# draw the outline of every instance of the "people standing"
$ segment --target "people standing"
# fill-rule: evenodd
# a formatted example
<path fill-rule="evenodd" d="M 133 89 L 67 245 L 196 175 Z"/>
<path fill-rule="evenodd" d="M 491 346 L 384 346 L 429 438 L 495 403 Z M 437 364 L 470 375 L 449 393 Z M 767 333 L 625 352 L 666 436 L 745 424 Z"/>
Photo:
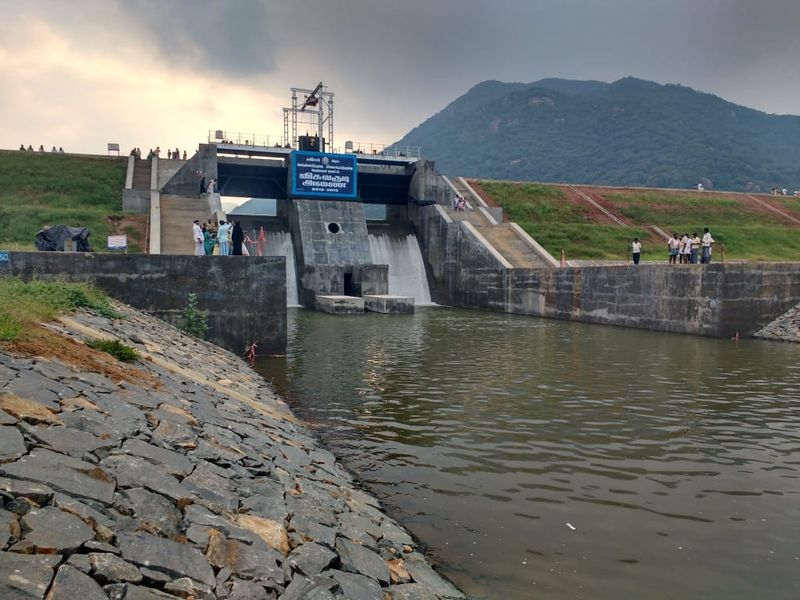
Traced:
<path fill-rule="evenodd" d="M 641 251 L 641 244 L 638 238 L 634 238 L 632 245 L 632 254 L 634 265 L 638 265 L 640 261 Z"/>
<path fill-rule="evenodd" d="M 220 255 L 225 256 L 229 255 L 229 246 L 228 241 L 229 231 L 231 226 L 225 220 L 219 221 L 219 225 L 217 237 L 219 243 L 220 251 Z"/>
<path fill-rule="evenodd" d="M 212 234 L 212 230 L 204 223 L 201 228 L 203 232 L 204 240 L 203 247 L 204 245 L 204 252 L 206 256 L 212 256 L 215 244 L 215 240 Z"/>
<path fill-rule="evenodd" d="M 206 193 L 207 187 L 206 179 L 204 175 L 202 175 L 200 181 L 200 194 L 202 194 Z"/>
<path fill-rule="evenodd" d="M 704 234 L 701 242 L 702 248 L 701 263 L 706 264 L 710 264 L 711 260 L 712 245 L 716 242 L 711 235 L 708 228 L 704 228 Z"/>
<path fill-rule="evenodd" d="M 232 230 L 232 255 L 237 256 L 242 256 L 242 246 L 244 239 L 244 235 L 239 221 L 235 221 Z"/>
<path fill-rule="evenodd" d="M 691 241 L 688 235 L 688 233 L 684 233 L 680 241 L 681 245 L 680 250 L 681 253 L 680 258 L 680 264 L 690 264 L 691 245 Z"/>
<path fill-rule="evenodd" d="M 205 255 L 204 244 L 204 239 L 203 232 L 199 224 L 199 220 L 193 220 L 193 238 L 195 245 L 195 256 L 201 256 Z"/>
<path fill-rule="evenodd" d="M 679 242 L 677 238 L 679 234 L 674 233 L 669 239 L 667 243 L 668 247 L 668 264 L 675 264 L 677 260 L 678 252 L 678 248 Z"/>
<path fill-rule="evenodd" d="M 212 178 L 209 182 L 208 184 L 207 191 L 208 194 L 213 194 L 215 191 L 216 183 L 216 179 Z"/>
<path fill-rule="evenodd" d="M 701 239 L 696 232 L 693 232 L 691 240 L 691 245 L 690 258 L 691 264 L 698 264 L 698 255 L 700 250 L 701 244 Z"/>

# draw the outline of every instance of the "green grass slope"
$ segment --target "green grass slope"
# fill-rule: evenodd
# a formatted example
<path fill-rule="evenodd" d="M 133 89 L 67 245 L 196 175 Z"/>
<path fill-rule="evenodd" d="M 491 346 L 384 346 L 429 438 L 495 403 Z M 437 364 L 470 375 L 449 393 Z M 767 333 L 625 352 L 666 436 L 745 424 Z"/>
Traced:
<path fill-rule="evenodd" d="M 33 249 L 36 233 L 45 225 L 89 226 L 91 233 L 90 242 L 94 248 L 101 250 L 105 247 L 105 236 L 111 232 L 107 216 L 121 214 L 122 198 L 127 162 L 123 159 L 78 156 L 61 154 L 2 151 L 0 155 L 0 248 L 5 249 Z"/>
<path fill-rule="evenodd" d="M 633 224 L 630 228 L 597 223 L 588 207 L 570 200 L 564 188 L 554 185 L 481 180 L 475 183 L 476 187 L 503 209 L 511 220 L 516 222 L 557 258 L 564 249 L 568 259 L 591 259 L 618 260 L 627 258 L 632 238 L 638 237 L 644 241 L 642 258 L 646 261 L 666 261 L 666 243 L 652 232 L 650 225 L 657 225 L 669 233 L 702 233 L 704 227 L 709 227 L 717 243 L 715 258 L 720 259 L 721 243 L 725 245 L 726 258 L 756 261 L 800 261 L 800 228 L 787 225 L 737 194 L 718 194 L 638 189 L 596 190 L 615 212 Z M 780 198 L 788 210 L 800 210 L 800 201 L 794 198 Z"/>

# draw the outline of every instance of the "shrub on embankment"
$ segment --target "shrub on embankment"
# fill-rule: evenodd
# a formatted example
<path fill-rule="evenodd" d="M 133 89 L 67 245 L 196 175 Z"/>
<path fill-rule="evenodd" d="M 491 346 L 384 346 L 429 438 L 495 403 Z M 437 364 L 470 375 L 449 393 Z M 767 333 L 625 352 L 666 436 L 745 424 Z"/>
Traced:
<path fill-rule="evenodd" d="M 557 258 L 563 248 L 568 259 L 627 259 L 632 238 L 637 237 L 643 240 L 643 260 L 666 261 L 666 242 L 654 233 L 650 226 L 657 225 L 668 233 L 703 233 L 703 227 L 709 227 L 716 242 L 714 256 L 717 261 L 721 256 L 721 244 L 725 246 L 726 258 L 756 261 L 800 261 L 800 229 L 746 195 L 679 190 L 582 188 L 630 224 L 629 228 L 599 222 L 586 203 L 576 202 L 574 196 L 564 186 L 482 180 L 475 185 L 493 201 L 502 207 L 510 219 L 516 222 Z M 800 215 L 800 202 L 795 197 L 761 198 L 780 210 Z"/>
<path fill-rule="evenodd" d="M 38 323 L 52 319 L 60 314 L 82 308 L 89 308 L 105 316 L 112 317 L 116 314 L 105 294 L 85 284 L 60 282 L 50 282 L 38 281 L 24 282 L 16 278 L 0 278 L 0 341 L 12 341 L 20 339 L 34 331 Z"/>
<path fill-rule="evenodd" d="M 89 226 L 91 233 L 90 241 L 95 249 L 105 248 L 105 236 L 113 233 L 109 216 L 121 214 L 123 190 L 127 165 L 124 159 L 30 152 L 2 151 L 0 155 L 0 245 L 5 249 L 32 249 L 36 234 L 43 226 L 61 224 L 77 227 Z"/>

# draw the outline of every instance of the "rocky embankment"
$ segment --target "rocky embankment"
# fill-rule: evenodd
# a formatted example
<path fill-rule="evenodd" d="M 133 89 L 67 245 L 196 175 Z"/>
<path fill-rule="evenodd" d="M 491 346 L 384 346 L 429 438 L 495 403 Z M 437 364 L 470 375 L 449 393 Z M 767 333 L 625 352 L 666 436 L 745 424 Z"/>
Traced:
<path fill-rule="evenodd" d="M 754 334 L 755 338 L 795 342 L 800 342 L 800 305 L 797 305 L 786 312 L 766 326 Z"/>
<path fill-rule="evenodd" d="M 123 318 L 111 320 L 88 313 L 77 313 L 51 324 L 49 342 L 20 344 L 0 351 L 0 596 L 4 600 L 162 600 L 178 598 L 245 600 L 353 599 L 400 600 L 464 597 L 429 566 L 408 533 L 382 512 L 376 500 L 358 489 L 353 479 L 291 413 L 283 401 L 239 358 L 214 346 L 188 338 L 163 322 L 118 305 Z M 127 365 L 82 344 L 88 339 L 116 338 L 140 351 L 141 359 Z"/>

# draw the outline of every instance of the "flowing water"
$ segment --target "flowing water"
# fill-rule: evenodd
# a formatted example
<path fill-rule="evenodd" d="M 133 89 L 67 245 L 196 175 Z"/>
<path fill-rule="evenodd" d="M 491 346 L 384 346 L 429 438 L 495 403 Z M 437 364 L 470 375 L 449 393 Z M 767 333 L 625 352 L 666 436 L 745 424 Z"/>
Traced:
<path fill-rule="evenodd" d="M 338 455 L 382 499 L 389 511 L 417 535 L 446 576 L 474 597 L 505 599 L 559 599 L 698 598 L 702 599 L 800 598 L 800 346 L 771 342 L 719 340 L 443 308 L 427 308 L 412 316 L 335 317 L 307 311 L 290 311 L 289 355 L 264 361 L 259 367 Z"/>
<path fill-rule="evenodd" d="M 292 307 L 299 307 L 296 266 L 291 233 L 287 232 L 281 232 L 269 231 L 265 233 L 266 243 L 266 256 L 282 256 L 286 257 L 286 276 L 287 306 Z"/>
<path fill-rule="evenodd" d="M 377 234 L 369 233 L 369 241 L 373 264 L 389 264 L 389 274 L 388 279 L 389 294 L 415 298 L 415 306 L 431 305 L 431 298 L 424 265 L 416 237 L 412 234 L 397 234 L 387 233 Z"/>

